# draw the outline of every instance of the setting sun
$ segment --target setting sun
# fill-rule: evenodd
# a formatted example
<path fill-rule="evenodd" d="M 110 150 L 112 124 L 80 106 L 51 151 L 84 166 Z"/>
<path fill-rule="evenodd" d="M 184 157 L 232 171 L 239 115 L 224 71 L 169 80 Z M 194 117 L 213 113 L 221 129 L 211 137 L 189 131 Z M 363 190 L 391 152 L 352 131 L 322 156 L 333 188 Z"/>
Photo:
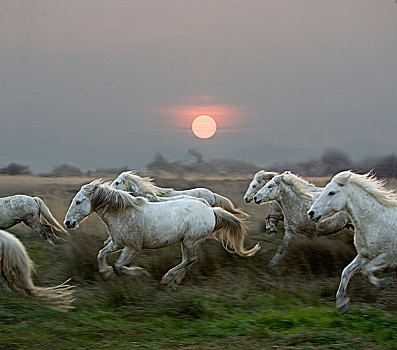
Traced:
<path fill-rule="evenodd" d="M 215 120 L 211 117 L 207 115 L 199 115 L 193 120 L 191 128 L 194 135 L 199 138 L 203 139 L 207 139 L 211 137 L 216 133 L 217 129 L 217 125 Z"/>

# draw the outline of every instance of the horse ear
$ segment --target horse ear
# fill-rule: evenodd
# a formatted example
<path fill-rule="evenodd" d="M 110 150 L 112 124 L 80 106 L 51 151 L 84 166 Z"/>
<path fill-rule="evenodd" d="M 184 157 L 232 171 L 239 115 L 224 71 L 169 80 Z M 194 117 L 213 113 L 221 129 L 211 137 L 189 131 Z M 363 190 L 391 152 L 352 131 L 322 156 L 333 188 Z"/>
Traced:
<path fill-rule="evenodd" d="M 92 189 L 93 191 L 98 188 L 99 185 L 103 183 L 102 178 L 101 178 L 94 180 L 89 184 L 92 185 Z"/>
<path fill-rule="evenodd" d="M 342 186 L 346 185 L 348 181 L 352 174 L 351 172 L 343 172 L 338 174 L 337 174 L 335 178 L 335 182 L 340 186 L 342 187 Z"/>
<path fill-rule="evenodd" d="M 263 170 L 262 170 L 258 172 L 256 178 L 259 181 L 265 180 L 267 179 L 267 175 L 265 171 Z"/>
<path fill-rule="evenodd" d="M 280 176 L 276 177 L 279 178 L 281 181 L 281 179 L 288 183 L 289 183 L 291 173 L 290 171 L 287 171 L 283 172 Z"/>
<path fill-rule="evenodd" d="M 279 175 L 274 177 L 273 178 L 272 180 L 277 184 L 279 184 L 284 174 Z"/>

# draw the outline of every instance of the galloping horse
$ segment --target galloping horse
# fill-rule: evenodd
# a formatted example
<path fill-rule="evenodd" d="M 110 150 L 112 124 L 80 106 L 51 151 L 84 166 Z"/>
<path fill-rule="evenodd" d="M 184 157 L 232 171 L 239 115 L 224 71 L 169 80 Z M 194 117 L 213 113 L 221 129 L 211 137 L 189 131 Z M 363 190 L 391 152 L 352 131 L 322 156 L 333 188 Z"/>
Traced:
<path fill-rule="evenodd" d="M 15 195 L 13 196 L 0 198 L 0 229 L 7 229 L 21 222 L 25 223 L 28 226 L 41 235 L 41 236 L 47 243 L 51 244 L 58 238 L 54 232 L 53 229 L 66 234 L 69 234 L 53 216 L 50 211 L 41 198 L 37 197 L 32 197 L 24 195 Z M 40 221 L 42 217 L 46 223 Z"/>
<path fill-rule="evenodd" d="M 154 185 L 152 179 L 145 177 L 144 179 L 130 171 L 127 171 L 120 174 L 112 183 L 112 187 L 130 192 L 136 196 L 142 196 L 153 202 L 158 201 L 155 197 L 172 197 L 184 195 L 205 199 L 211 207 L 220 207 L 233 214 L 244 217 L 249 216 L 245 212 L 235 207 L 233 203 L 229 199 L 211 191 L 205 188 L 197 188 L 177 191 L 171 188 L 162 188 Z"/>
<path fill-rule="evenodd" d="M 161 248 L 181 241 L 182 253 L 182 262 L 167 272 L 162 279 L 162 283 L 172 286 L 181 282 L 188 266 L 197 261 L 197 249 L 209 237 L 220 240 L 227 251 L 246 257 L 254 255 L 260 248 L 258 244 L 248 251 L 243 246 L 246 235 L 246 229 L 242 220 L 221 208 L 213 208 L 198 200 L 183 199 L 165 202 L 153 203 L 142 197 L 135 197 L 124 191 L 115 189 L 99 180 L 94 181 L 81 187 L 80 191 L 74 197 L 65 218 L 64 224 L 69 228 L 76 228 L 82 220 L 95 211 L 107 225 L 109 233 L 112 239 L 98 254 L 98 262 L 99 272 L 106 278 L 112 274 L 112 268 L 106 264 L 106 255 L 123 248 L 122 252 L 115 265 L 116 272 L 134 276 L 148 275 L 147 271 L 139 267 L 126 267 L 136 255 L 143 249 Z"/>
<path fill-rule="evenodd" d="M 309 217 L 317 223 L 341 211 L 347 212 L 355 227 L 354 242 L 358 255 L 342 272 L 340 284 L 336 296 L 336 305 L 342 314 L 349 310 L 349 299 L 346 295 L 347 284 L 352 276 L 359 271 L 368 278 L 373 285 L 382 288 L 390 285 L 390 280 L 375 278 L 374 273 L 379 270 L 397 265 L 397 196 L 395 192 L 384 187 L 384 182 L 376 179 L 370 174 L 361 175 L 348 171 L 343 171 L 334 176 L 308 211 Z"/>
<path fill-rule="evenodd" d="M 10 289 L 18 294 L 31 299 L 40 303 L 46 307 L 59 311 L 67 311 L 72 308 L 71 304 L 72 300 L 72 286 L 65 283 L 57 286 L 45 288 L 35 286 L 31 276 L 34 269 L 34 264 L 28 255 L 24 246 L 15 236 L 5 231 L 0 230 L 0 272 L 6 283 L 5 287 Z"/>
<path fill-rule="evenodd" d="M 307 216 L 306 213 L 308 209 L 313 203 L 315 198 L 319 196 L 321 189 L 316 187 L 305 180 L 289 172 L 285 172 L 274 177 L 253 197 L 257 204 L 268 201 L 273 200 L 277 201 L 281 207 L 284 214 L 284 224 L 285 232 L 283 240 L 276 253 L 268 265 L 275 266 L 283 255 L 293 235 L 300 234 L 310 237 L 328 235 L 336 233 L 351 226 L 348 216 L 344 213 L 339 213 L 334 217 L 319 225 L 314 224 Z"/>

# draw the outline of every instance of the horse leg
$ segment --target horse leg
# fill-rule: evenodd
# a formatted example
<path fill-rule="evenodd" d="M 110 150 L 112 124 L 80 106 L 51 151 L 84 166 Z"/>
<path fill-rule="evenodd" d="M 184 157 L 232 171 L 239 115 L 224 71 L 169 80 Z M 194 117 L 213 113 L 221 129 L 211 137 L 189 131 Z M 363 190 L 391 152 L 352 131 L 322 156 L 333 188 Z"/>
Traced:
<path fill-rule="evenodd" d="M 198 260 L 197 251 L 198 246 L 196 246 L 192 249 L 187 247 L 182 243 L 181 242 L 182 254 L 182 260 L 195 260 L 191 263 L 193 263 Z M 179 285 L 182 281 L 186 274 L 187 269 L 187 265 L 186 267 L 178 271 L 175 277 L 174 282 Z"/>
<path fill-rule="evenodd" d="M 98 267 L 99 272 L 102 274 L 103 278 L 107 279 L 108 278 L 112 275 L 113 271 L 112 267 L 107 264 L 106 257 L 108 253 L 114 252 L 120 249 L 120 247 L 115 243 L 111 240 L 104 248 L 100 250 L 97 257 Z"/>
<path fill-rule="evenodd" d="M 271 213 L 266 216 L 265 219 L 266 226 L 266 230 L 268 230 L 272 233 L 277 233 L 277 227 L 276 227 L 279 221 L 283 221 L 284 219 L 284 214 L 280 206 L 277 201 L 272 201 L 271 206 Z"/>
<path fill-rule="evenodd" d="M 196 241 L 195 244 L 190 244 L 187 242 L 182 242 L 182 262 L 178 265 L 168 271 L 162 278 L 161 283 L 170 286 L 172 286 L 181 282 L 185 275 L 186 271 L 185 269 L 189 266 L 194 263 L 198 260 L 197 249 L 201 243 Z"/>
<path fill-rule="evenodd" d="M 374 272 L 378 270 L 381 270 L 389 266 L 389 265 L 386 260 L 387 260 L 387 255 L 386 253 L 382 253 L 375 258 L 366 263 L 361 269 L 361 271 L 369 280 L 371 284 L 378 288 L 385 288 L 393 284 L 393 282 L 387 278 L 383 278 L 381 279 L 374 276 Z"/>
<path fill-rule="evenodd" d="M 273 216 L 272 218 L 272 214 L 267 214 L 265 217 L 265 231 L 268 231 L 272 233 L 277 233 L 277 228 L 275 226 L 275 222 Z"/>
<path fill-rule="evenodd" d="M 124 247 L 124 248 L 118 259 L 115 264 L 115 271 L 119 274 L 125 274 L 131 276 L 150 276 L 149 272 L 145 269 L 140 267 L 135 266 L 133 267 L 129 267 L 123 266 L 129 263 L 140 251 L 141 250 L 135 250 L 128 247 Z"/>
<path fill-rule="evenodd" d="M 10 288 L 9 288 L 8 284 L 4 281 L 2 277 L 0 275 L 0 283 L 1 287 L 7 291 L 7 292 L 11 292 L 12 294 L 13 290 Z"/>
<path fill-rule="evenodd" d="M 50 226 L 44 223 L 41 223 L 41 220 L 39 214 L 38 214 L 33 213 L 24 217 L 22 221 L 36 232 L 40 234 L 40 235 L 47 244 L 48 244 L 50 248 L 54 242 L 54 238 L 58 238 L 55 234 Z"/>
<path fill-rule="evenodd" d="M 346 293 L 347 285 L 352 276 L 360 269 L 362 265 L 366 263 L 367 260 L 363 257 L 358 254 L 351 263 L 347 266 L 344 269 L 341 276 L 341 279 L 338 290 L 336 294 L 336 306 L 339 310 L 341 314 L 345 313 L 350 309 L 349 302 L 350 298 L 346 297 Z"/>
<path fill-rule="evenodd" d="M 112 238 L 108 229 L 107 228 L 106 232 L 108 236 L 108 238 L 104 241 L 103 246 L 105 246 L 109 244 L 109 243 L 112 239 Z"/>
<path fill-rule="evenodd" d="M 273 267 L 277 265 L 280 259 L 285 253 L 287 247 L 292 237 L 292 232 L 291 232 L 288 230 L 286 230 L 282 242 L 278 248 L 274 256 L 268 265 L 269 267 Z"/>

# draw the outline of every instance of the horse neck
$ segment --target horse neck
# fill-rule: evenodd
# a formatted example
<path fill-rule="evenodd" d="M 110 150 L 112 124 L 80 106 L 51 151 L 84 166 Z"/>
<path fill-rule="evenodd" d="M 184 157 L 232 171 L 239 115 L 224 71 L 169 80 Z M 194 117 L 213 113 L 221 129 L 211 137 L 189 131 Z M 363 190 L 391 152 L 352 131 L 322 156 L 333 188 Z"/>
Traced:
<path fill-rule="evenodd" d="M 94 209 L 94 211 L 104 222 L 108 227 L 108 222 L 109 216 L 107 212 L 104 208 L 99 208 L 101 209 Z"/>
<path fill-rule="evenodd" d="M 146 198 L 149 202 L 157 202 L 159 201 L 157 196 L 152 194 L 147 193 L 139 189 L 138 191 L 135 190 L 132 192 L 134 196 L 138 197 L 139 196 Z"/>
<path fill-rule="evenodd" d="M 142 191 L 142 186 L 141 186 L 137 183 L 135 183 L 134 190 L 132 187 L 134 186 L 131 186 L 131 190 L 133 190 L 134 195 L 139 196 L 145 197 L 146 198 L 150 201 L 152 202 L 156 202 L 157 200 L 156 201 L 157 196 L 146 192 L 143 189 Z M 162 188 L 155 185 L 153 186 L 156 193 L 158 193 L 165 189 Z"/>
<path fill-rule="evenodd" d="M 284 183 L 283 183 L 279 185 L 279 189 L 280 187 L 278 199 L 277 197 L 276 200 L 280 205 L 284 212 L 292 210 L 296 211 L 297 205 L 302 205 L 302 204 L 305 200 L 299 196 L 298 195 L 295 190 L 291 186 Z"/>
<path fill-rule="evenodd" d="M 171 188 L 164 188 L 156 186 L 154 186 L 156 193 L 160 193 L 159 197 L 166 197 L 170 195 L 177 195 L 178 193 L 179 192 Z M 161 194 L 162 193 L 164 194 Z"/>
<path fill-rule="evenodd" d="M 381 204 L 374 198 L 359 187 L 353 184 L 351 184 L 346 186 L 347 196 L 346 206 L 344 209 L 348 214 L 351 218 L 355 227 L 366 225 L 374 221 L 379 214 L 383 209 Z"/>
<path fill-rule="evenodd" d="M 112 225 L 112 224 L 118 222 L 118 218 L 124 213 L 125 213 L 125 210 L 123 211 L 110 210 L 106 210 L 106 208 L 99 208 L 94 210 L 103 221 L 109 229 Z M 135 216 L 135 210 L 129 210 L 128 213 L 128 217 L 132 220 Z"/>

